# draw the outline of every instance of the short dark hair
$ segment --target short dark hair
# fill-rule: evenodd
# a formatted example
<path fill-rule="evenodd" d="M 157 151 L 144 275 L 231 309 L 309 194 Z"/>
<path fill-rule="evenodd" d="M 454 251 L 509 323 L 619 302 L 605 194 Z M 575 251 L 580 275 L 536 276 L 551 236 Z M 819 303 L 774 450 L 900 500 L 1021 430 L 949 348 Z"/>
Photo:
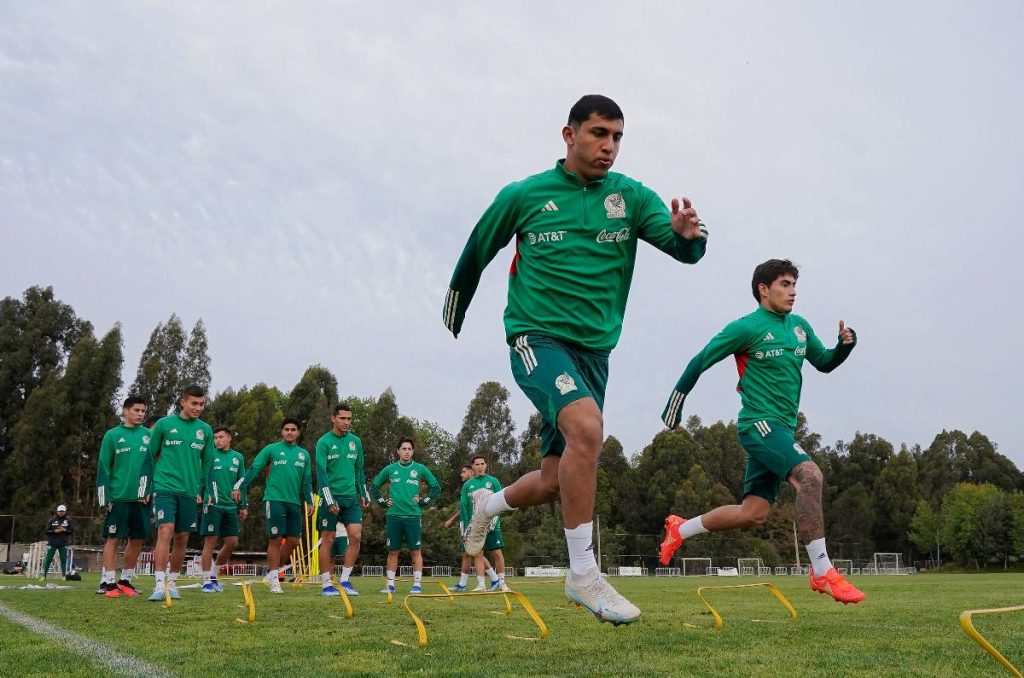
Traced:
<path fill-rule="evenodd" d="M 770 259 L 758 265 L 754 271 L 752 281 L 752 292 L 756 301 L 760 302 L 759 285 L 762 283 L 770 287 L 773 282 L 779 278 L 787 274 L 792 275 L 794 279 L 798 279 L 799 273 L 798 269 L 794 263 L 787 259 Z"/>
<path fill-rule="evenodd" d="M 213 433 L 215 434 L 219 432 L 224 432 L 233 437 L 233 433 L 228 426 L 218 426 L 213 429 Z"/>
<path fill-rule="evenodd" d="M 610 120 L 624 120 L 623 114 L 619 106 L 611 99 L 605 96 L 596 94 L 589 94 L 584 96 L 575 103 L 570 110 L 567 125 L 577 127 L 589 118 L 592 114 L 596 114 L 600 117 Z"/>
<path fill-rule="evenodd" d="M 408 443 L 415 449 L 416 445 L 414 439 L 406 436 L 401 438 L 396 446 L 396 452 L 404 443 Z"/>
<path fill-rule="evenodd" d="M 283 419 L 281 425 L 281 429 L 290 424 L 294 425 L 301 430 L 302 426 L 301 422 L 296 418 L 292 417 L 288 417 Z"/>
<path fill-rule="evenodd" d="M 477 460 L 477 459 L 481 459 L 485 461 L 485 463 L 487 463 L 487 459 L 486 455 L 479 453 L 474 455 L 473 455 L 470 460 L 471 464 Z"/>
<path fill-rule="evenodd" d="M 472 465 L 470 464 L 465 464 L 460 468 L 463 470 L 468 470 L 472 471 Z"/>
<path fill-rule="evenodd" d="M 193 384 L 186 387 L 183 391 L 181 397 L 183 400 L 186 397 L 206 397 L 206 392 L 200 385 Z"/>
<path fill-rule="evenodd" d="M 128 409 L 133 406 L 137 404 L 141 404 L 146 405 L 146 401 L 141 397 L 137 395 L 129 395 L 124 401 L 122 409 Z"/>
<path fill-rule="evenodd" d="M 347 402 L 341 402 L 335 406 L 333 411 L 333 415 L 337 415 L 339 412 L 343 411 L 352 412 L 352 409 Z"/>

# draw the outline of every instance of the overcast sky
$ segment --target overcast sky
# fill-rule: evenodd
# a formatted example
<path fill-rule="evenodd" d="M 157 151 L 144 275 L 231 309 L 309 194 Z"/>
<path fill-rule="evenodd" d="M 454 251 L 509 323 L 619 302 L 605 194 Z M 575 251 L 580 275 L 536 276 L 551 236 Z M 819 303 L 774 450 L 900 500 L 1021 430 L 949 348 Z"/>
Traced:
<path fill-rule="evenodd" d="M 626 132 L 615 169 L 645 182 L 664 197 L 689 195 L 710 230 L 708 253 L 697 266 L 682 266 L 642 243 L 622 339 L 612 356 L 605 428 L 635 454 L 659 431 L 663 404 L 687 361 L 727 322 L 754 309 L 749 284 L 752 267 L 770 257 L 790 257 L 802 267 L 796 310 L 827 338 L 843 319 L 858 332 L 859 346 L 840 370 L 824 376 L 807 367 L 801 408 L 827 444 L 867 431 L 893 442 L 927 445 L 941 429 L 980 430 L 1024 468 L 1021 409 L 1022 358 L 1021 215 L 1024 209 L 1023 4 L 1017 2 L 511 3 L 109 2 L 2 3 L 0 12 L 0 296 L 19 295 L 30 285 L 50 285 L 102 334 L 117 320 L 124 326 L 127 384 L 153 326 L 177 312 L 189 328 L 201 316 L 208 328 L 215 390 L 265 382 L 289 391 L 309 364 L 324 363 L 338 376 L 341 393 L 375 395 L 392 386 L 403 414 L 436 421 L 455 433 L 478 383 L 496 379 L 511 389 L 517 426 L 523 428 L 532 408 L 510 376 L 501 320 L 511 247 L 489 266 L 457 342 L 439 319 L 449 277 L 470 229 L 502 185 L 549 168 L 565 151 L 559 134 L 570 106 L 582 93 L 605 93 L 624 108 Z M 704 374 L 685 408 L 708 422 L 737 417 L 736 370 L 730 359 Z"/>

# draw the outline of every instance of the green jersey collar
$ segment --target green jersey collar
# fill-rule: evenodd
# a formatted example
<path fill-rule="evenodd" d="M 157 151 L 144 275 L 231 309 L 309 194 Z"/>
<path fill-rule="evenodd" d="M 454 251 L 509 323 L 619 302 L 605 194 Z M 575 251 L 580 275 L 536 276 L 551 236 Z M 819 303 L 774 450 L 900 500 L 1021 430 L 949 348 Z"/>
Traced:
<path fill-rule="evenodd" d="M 581 187 L 603 183 L 604 179 L 597 179 L 585 184 L 576 173 L 568 171 L 564 168 L 565 158 L 556 161 L 556 169 L 558 174 L 566 180 L 576 186 Z"/>

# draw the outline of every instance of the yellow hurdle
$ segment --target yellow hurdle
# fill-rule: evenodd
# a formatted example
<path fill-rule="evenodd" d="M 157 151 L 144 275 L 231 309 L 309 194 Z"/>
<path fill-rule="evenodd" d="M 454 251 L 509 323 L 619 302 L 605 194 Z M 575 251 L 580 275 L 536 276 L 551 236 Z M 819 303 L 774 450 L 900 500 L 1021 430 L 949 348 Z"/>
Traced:
<path fill-rule="evenodd" d="M 251 590 L 250 584 L 244 581 L 241 586 L 244 600 L 248 613 L 248 623 L 253 624 L 256 619 L 256 612 L 255 605 Z"/>
<path fill-rule="evenodd" d="M 1016 668 L 986 639 L 977 631 L 973 624 L 972 615 L 996 614 L 1017 611 L 1024 611 L 1024 605 L 1001 608 L 966 610 L 959 615 L 959 623 L 966 634 L 975 641 L 989 654 L 1008 671 L 1017 678 L 1022 678 L 1021 672 Z"/>
<path fill-rule="evenodd" d="M 539 630 L 539 639 L 545 638 L 548 634 L 548 627 L 525 596 L 520 593 L 512 591 L 504 592 L 500 591 L 488 592 L 465 593 L 455 596 L 441 583 L 441 588 L 446 592 L 441 594 L 408 594 L 404 601 L 404 606 L 412 618 L 417 628 L 419 647 L 424 648 L 428 645 L 427 633 L 424 623 L 411 608 L 410 603 L 411 599 L 444 598 L 452 600 L 470 597 L 491 596 L 503 595 L 506 606 L 506 614 L 511 614 L 512 608 L 509 598 L 510 596 L 516 599 L 537 625 Z"/>
<path fill-rule="evenodd" d="M 712 614 L 715 620 L 715 628 L 720 629 L 724 627 L 724 621 L 722 617 L 718 612 L 708 601 L 703 594 L 704 590 L 723 589 L 738 589 L 759 587 L 768 589 L 783 605 L 789 612 L 793 621 L 797 621 L 798 617 L 797 612 L 790 602 L 778 588 L 769 582 L 760 582 L 751 584 L 733 585 L 704 586 L 697 589 L 696 594 Z"/>

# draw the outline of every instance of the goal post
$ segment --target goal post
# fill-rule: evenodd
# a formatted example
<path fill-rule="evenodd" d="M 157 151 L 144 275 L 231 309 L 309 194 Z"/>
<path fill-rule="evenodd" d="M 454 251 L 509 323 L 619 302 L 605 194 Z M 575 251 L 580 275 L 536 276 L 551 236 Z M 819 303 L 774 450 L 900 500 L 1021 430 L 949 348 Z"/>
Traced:
<path fill-rule="evenodd" d="M 850 559 L 833 559 L 832 562 L 834 568 L 841 574 L 845 576 L 853 574 L 853 561 Z"/>
<path fill-rule="evenodd" d="M 740 576 L 759 576 L 763 567 L 763 562 L 761 558 L 753 557 L 746 558 L 737 558 L 737 571 Z"/>
<path fill-rule="evenodd" d="M 904 574 L 903 559 L 901 553 L 895 553 L 875 552 L 873 558 L 873 562 L 875 573 L 879 575 L 895 575 Z"/>
<path fill-rule="evenodd" d="M 691 558 L 688 557 L 679 559 L 680 564 L 681 576 L 685 576 L 708 575 L 711 568 L 711 558 Z"/>

